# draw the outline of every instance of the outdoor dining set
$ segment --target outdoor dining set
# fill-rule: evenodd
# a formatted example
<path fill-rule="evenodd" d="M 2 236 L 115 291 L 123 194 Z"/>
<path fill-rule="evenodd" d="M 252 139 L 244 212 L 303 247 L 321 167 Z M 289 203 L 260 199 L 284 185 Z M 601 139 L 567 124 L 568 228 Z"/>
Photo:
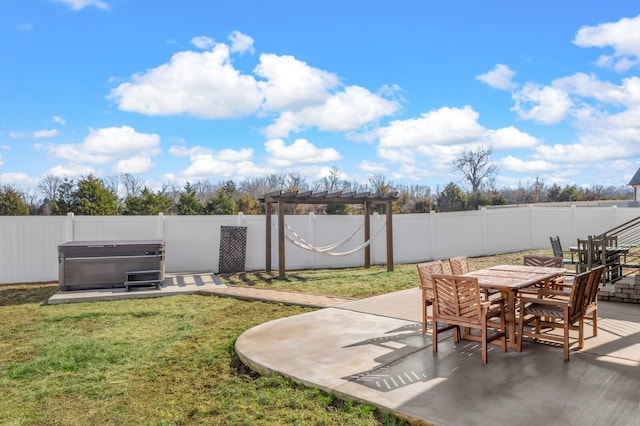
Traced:
<path fill-rule="evenodd" d="M 605 265 L 595 264 L 583 271 L 577 270 L 571 280 L 567 279 L 568 271 L 561 256 L 542 256 L 524 255 L 523 265 L 498 265 L 476 270 L 470 270 L 467 257 L 459 256 L 447 259 L 451 273 L 445 273 L 443 261 L 438 260 L 417 264 L 422 296 L 422 331 L 424 335 L 430 330 L 433 337 L 433 353 L 438 351 L 438 334 L 452 329 L 454 343 L 459 343 L 461 338 L 480 342 L 482 364 L 487 363 L 488 344 L 498 344 L 504 353 L 509 348 L 522 352 L 524 342 L 551 342 L 563 347 L 563 361 L 569 361 L 569 349 L 575 338 L 570 336 L 570 331 L 577 331 L 577 347 L 582 350 L 584 339 L 584 320 L 592 321 L 592 334 L 597 336 L 597 295 L 605 270 Z"/>

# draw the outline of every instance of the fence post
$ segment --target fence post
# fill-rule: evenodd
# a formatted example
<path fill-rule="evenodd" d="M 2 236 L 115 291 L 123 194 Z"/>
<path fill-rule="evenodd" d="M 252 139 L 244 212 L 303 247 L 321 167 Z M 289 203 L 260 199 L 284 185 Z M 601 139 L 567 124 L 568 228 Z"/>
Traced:
<path fill-rule="evenodd" d="M 158 239 L 163 240 L 164 240 L 164 213 L 160 212 L 158 215 L 157 222 L 157 226 L 156 230 Z"/>
<path fill-rule="evenodd" d="M 529 209 L 529 231 L 530 229 L 529 238 L 529 247 L 531 250 L 534 246 L 535 231 L 534 226 L 534 207 L 533 203 L 528 205 Z"/>
<path fill-rule="evenodd" d="M 429 215 L 429 248 L 431 255 L 431 259 L 437 259 L 436 253 L 434 251 L 434 239 L 435 231 L 436 211 L 434 210 L 430 210 Z"/>
<path fill-rule="evenodd" d="M 575 205 L 571 205 L 571 221 L 573 238 L 571 240 L 576 241 L 578 237 L 577 235 L 576 228 L 576 205 L 574 204 Z"/>
<path fill-rule="evenodd" d="M 308 238 L 311 245 L 315 246 L 317 245 L 316 236 L 316 217 L 314 212 L 309 212 L 307 225 L 308 227 Z M 312 268 L 316 269 L 318 254 L 313 252 L 311 257 L 312 261 Z"/>
<path fill-rule="evenodd" d="M 66 240 L 67 242 L 72 241 L 74 241 L 74 213 L 72 212 L 68 212 L 67 215 L 65 223 L 65 234 Z"/>
<path fill-rule="evenodd" d="M 486 236 L 487 232 L 486 231 L 486 221 L 487 211 L 486 207 L 481 207 L 480 211 L 481 215 L 481 230 L 482 252 L 485 256 L 487 252 L 486 247 Z"/>

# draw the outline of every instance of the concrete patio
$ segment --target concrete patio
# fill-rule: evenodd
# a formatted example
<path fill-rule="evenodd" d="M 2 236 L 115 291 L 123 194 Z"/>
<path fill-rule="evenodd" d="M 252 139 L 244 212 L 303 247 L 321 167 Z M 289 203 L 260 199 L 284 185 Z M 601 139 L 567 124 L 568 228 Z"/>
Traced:
<path fill-rule="evenodd" d="M 490 348 L 488 364 L 482 366 L 478 344 L 463 340 L 455 346 L 450 335 L 441 343 L 437 354 L 432 353 L 430 335 L 421 335 L 420 293 L 417 288 L 347 303 L 263 324 L 246 331 L 237 341 L 236 350 L 244 363 L 262 374 L 278 373 L 310 386 L 316 387 L 345 398 L 367 402 L 418 424 L 465 425 L 640 425 L 640 305 L 601 302 L 598 337 L 591 337 L 591 323 L 586 328 L 585 348 L 571 352 L 571 362 L 563 363 L 561 347 L 524 341 L 522 353 L 511 350 L 504 354 L 495 346 Z"/>

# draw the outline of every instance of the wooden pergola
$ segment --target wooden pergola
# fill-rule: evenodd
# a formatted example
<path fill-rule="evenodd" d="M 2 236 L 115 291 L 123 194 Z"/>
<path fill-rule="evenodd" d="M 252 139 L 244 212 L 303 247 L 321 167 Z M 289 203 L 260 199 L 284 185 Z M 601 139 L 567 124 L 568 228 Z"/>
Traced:
<path fill-rule="evenodd" d="M 370 227 L 371 205 L 385 203 L 386 209 L 387 271 L 393 271 L 393 240 L 392 217 L 392 202 L 399 199 L 397 192 L 384 193 L 380 192 L 373 193 L 367 192 L 360 193 L 352 192 L 345 193 L 341 191 L 332 193 L 307 191 L 303 192 L 295 191 L 287 192 L 278 191 L 266 194 L 262 200 L 266 203 L 265 209 L 266 213 L 266 271 L 271 273 L 271 246 L 272 236 L 271 225 L 272 205 L 277 203 L 278 219 L 278 267 L 280 280 L 285 278 L 285 204 L 364 204 L 364 241 L 368 242 L 371 237 Z M 371 263 L 370 259 L 371 255 L 370 244 L 364 248 L 364 267 L 369 268 Z"/>

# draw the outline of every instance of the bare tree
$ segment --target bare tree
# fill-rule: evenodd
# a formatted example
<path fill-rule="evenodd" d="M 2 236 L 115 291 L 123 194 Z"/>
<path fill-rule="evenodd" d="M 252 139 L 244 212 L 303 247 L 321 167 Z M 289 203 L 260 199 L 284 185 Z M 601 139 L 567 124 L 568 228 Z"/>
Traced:
<path fill-rule="evenodd" d="M 44 203 L 49 203 L 53 202 L 56 198 L 58 194 L 59 189 L 62 182 L 62 177 L 50 174 L 46 174 L 38 184 L 37 187 L 44 199 Z"/>
<path fill-rule="evenodd" d="M 392 183 L 386 181 L 386 179 L 384 175 L 377 174 L 370 177 L 368 181 L 369 181 L 369 186 L 376 192 L 387 192 L 393 189 Z"/>
<path fill-rule="evenodd" d="M 467 181 L 471 186 L 473 193 L 479 192 L 484 186 L 492 186 L 497 170 L 497 166 L 491 162 L 492 149 L 480 146 L 473 150 L 463 152 L 459 157 L 454 160 L 453 165 L 453 171 L 460 171 L 463 175 L 463 181 Z"/>
<path fill-rule="evenodd" d="M 344 191 L 350 184 L 346 181 L 340 179 L 341 171 L 336 167 L 332 167 L 329 171 L 328 175 L 321 178 L 314 186 L 320 190 L 329 192 Z"/>
<path fill-rule="evenodd" d="M 103 177 L 99 180 L 101 180 L 104 187 L 108 189 L 111 193 L 117 196 L 118 196 L 119 192 L 120 182 L 120 177 L 116 175 L 111 175 Z"/>
<path fill-rule="evenodd" d="M 132 197 L 139 196 L 144 188 L 145 187 L 144 180 L 140 178 L 134 176 L 128 173 L 120 175 L 120 180 L 125 192 L 125 199 Z"/>

